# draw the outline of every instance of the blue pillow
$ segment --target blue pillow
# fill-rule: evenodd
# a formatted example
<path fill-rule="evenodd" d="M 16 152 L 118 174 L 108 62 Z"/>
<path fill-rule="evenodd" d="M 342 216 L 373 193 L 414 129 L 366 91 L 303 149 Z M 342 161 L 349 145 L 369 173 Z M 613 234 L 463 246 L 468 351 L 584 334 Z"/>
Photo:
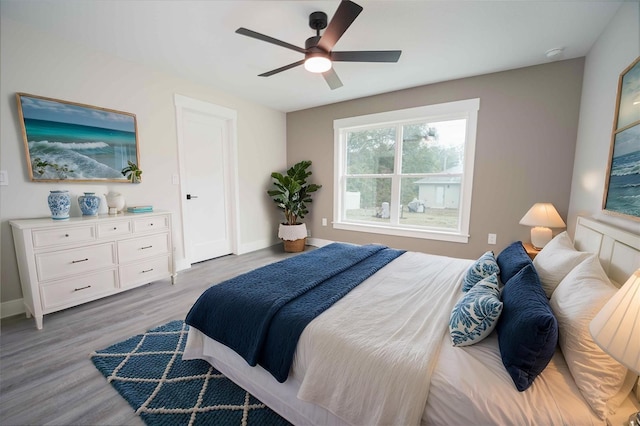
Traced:
<path fill-rule="evenodd" d="M 500 292 L 496 273 L 482 280 L 470 289 L 458 302 L 451 313 L 449 325 L 453 346 L 467 346 L 479 342 L 489 335 L 495 327 L 503 307 L 503 303 L 499 299 Z"/>
<path fill-rule="evenodd" d="M 516 241 L 504 249 L 497 257 L 497 261 L 500 271 L 500 278 L 503 284 L 505 284 L 523 268 L 528 265 L 532 265 L 532 262 L 520 241 Z"/>
<path fill-rule="evenodd" d="M 487 251 L 477 260 L 470 266 L 463 280 L 463 285 L 462 290 L 465 292 L 469 291 L 472 287 L 485 278 L 493 274 L 501 273 L 492 251 Z"/>
<path fill-rule="evenodd" d="M 558 341 L 558 325 L 533 265 L 527 265 L 508 281 L 502 291 L 503 310 L 497 325 L 497 330 L 502 361 L 518 390 L 523 391 L 527 389 L 544 369 L 552 358 Z"/>

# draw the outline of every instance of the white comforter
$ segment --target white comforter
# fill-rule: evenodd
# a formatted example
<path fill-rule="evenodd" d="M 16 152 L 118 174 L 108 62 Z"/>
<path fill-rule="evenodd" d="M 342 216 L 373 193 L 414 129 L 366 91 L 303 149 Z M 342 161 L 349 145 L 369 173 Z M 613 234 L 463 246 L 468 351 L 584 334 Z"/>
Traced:
<path fill-rule="evenodd" d="M 448 317 L 454 303 L 460 296 L 460 279 L 472 261 L 451 259 L 416 253 L 406 253 L 369 278 L 310 324 L 302 334 L 289 380 L 280 384 L 263 367 L 251 367 L 234 351 L 191 328 L 183 359 L 204 359 L 277 412 L 297 425 L 342 426 L 346 424 L 371 425 L 378 423 L 402 426 L 419 423 L 422 415 L 422 425 L 485 424 L 533 425 L 540 424 L 602 425 L 581 396 L 559 350 L 531 388 L 524 392 L 517 391 L 502 363 L 495 333 L 476 345 L 461 348 L 452 346 L 447 331 Z M 330 338 L 329 343 L 320 343 L 321 335 Z M 412 358 L 420 367 L 406 365 Z M 297 395 L 313 402 L 301 401 Z M 356 332 L 352 336 L 346 326 Z M 349 367 L 360 373 L 349 372 Z"/>
<path fill-rule="evenodd" d="M 354 290 L 308 325 L 301 336 L 293 368 L 296 378 L 302 383 L 297 397 L 321 406 L 353 425 L 393 424 L 416 425 L 420 423 L 429 392 L 430 380 L 447 327 L 449 315 L 460 294 L 461 280 L 471 261 L 409 252 L 401 256 Z"/>

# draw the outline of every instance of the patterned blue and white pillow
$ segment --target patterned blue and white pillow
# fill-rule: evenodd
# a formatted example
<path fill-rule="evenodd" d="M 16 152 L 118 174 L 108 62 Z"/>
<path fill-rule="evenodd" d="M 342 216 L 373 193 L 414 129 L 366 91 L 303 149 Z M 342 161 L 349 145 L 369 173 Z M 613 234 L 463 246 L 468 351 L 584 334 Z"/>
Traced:
<path fill-rule="evenodd" d="M 489 335 L 493 330 L 497 323 L 503 308 L 503 303 L 499 300 L 500 293 L 497 275 L 495 273 L 482 280 L 470 289 L 456 305 L 451 313 L 449 325 L 451 338 L 454 346 L 467 346 L 479 342 Z"/>
<path fill-rule="evenodd" d="M 465 292 L 469 291 L 472 287 L 485 278 L 490 276 L 493 274 L 499 274 L 500 270 L 493 252 L 491 251 L 486 251 L 479 259 L 474 262 L 468 270 L 463 280 L 463 286 L 462 290 Z"/>

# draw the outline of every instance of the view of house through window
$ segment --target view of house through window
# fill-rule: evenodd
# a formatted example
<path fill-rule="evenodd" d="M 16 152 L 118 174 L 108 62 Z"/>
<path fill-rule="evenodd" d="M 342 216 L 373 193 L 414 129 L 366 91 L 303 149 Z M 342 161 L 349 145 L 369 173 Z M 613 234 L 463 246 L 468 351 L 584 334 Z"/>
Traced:
<path fill-rule="evenodd" d="M 446 234 L 468 236 L 468 208 L 471 191 L 470 179 L 465 180 L 465 173 L 472 173 L 477 101 L 475 110 L 469 111 L 468 101 L 454 102 L 462 109 L 456 110 L 449 104 L 393 112 L 396 117 L 405 115 L 407 119 L 399 119 L 384 122 L 385 114 L 357 117 L 355 123 L 349 123 L 350 119 L 336 120 L 336 144 L 338 163 L 336 181 L 337 213 L 333 223 L 339 228 L 403 235 L 422 233 L 437 233 L 446 240 Z M 370 117 L 370 123 L 361 123 Z M 430 235 L 415 235 L 426 238 Z M 444 105 L 444 111 L 437 111 Z"/>

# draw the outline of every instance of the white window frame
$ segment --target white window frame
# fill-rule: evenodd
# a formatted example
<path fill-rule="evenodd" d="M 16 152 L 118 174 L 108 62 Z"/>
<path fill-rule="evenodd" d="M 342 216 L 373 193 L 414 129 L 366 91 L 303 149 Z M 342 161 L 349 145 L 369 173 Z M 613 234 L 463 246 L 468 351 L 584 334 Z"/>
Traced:
<path fill-rule="evenodd" d="M 463 243 L 468 243 L 475 153 L 477 118 L 480 102 L 479 98 L 471 99 L 379 113 L 334 120 L 334 197 L 333 228 L 336 229 L 426 239 Z M 349 221 L 342 217 L 346 186 L 345 168 L 346 135 L 350 131 L 384 125 L 394 125 L 398 123 L 419 121 L 430 122 L 451 120 L 463 118 L 467 120 L 466 137 L 464 152 L 463 178 L 461 183 L 460 214 L 459 226 L 458 230 L 443 230 L 423 229 L 415 227 L 404 227 L 400 225 L 389 225 L 382 223 L 366 223 Z M 398 200 L 391 200 L 391 205 L 398 205 Z M 396 166 L 400 159 L 396 159 Z"/>

